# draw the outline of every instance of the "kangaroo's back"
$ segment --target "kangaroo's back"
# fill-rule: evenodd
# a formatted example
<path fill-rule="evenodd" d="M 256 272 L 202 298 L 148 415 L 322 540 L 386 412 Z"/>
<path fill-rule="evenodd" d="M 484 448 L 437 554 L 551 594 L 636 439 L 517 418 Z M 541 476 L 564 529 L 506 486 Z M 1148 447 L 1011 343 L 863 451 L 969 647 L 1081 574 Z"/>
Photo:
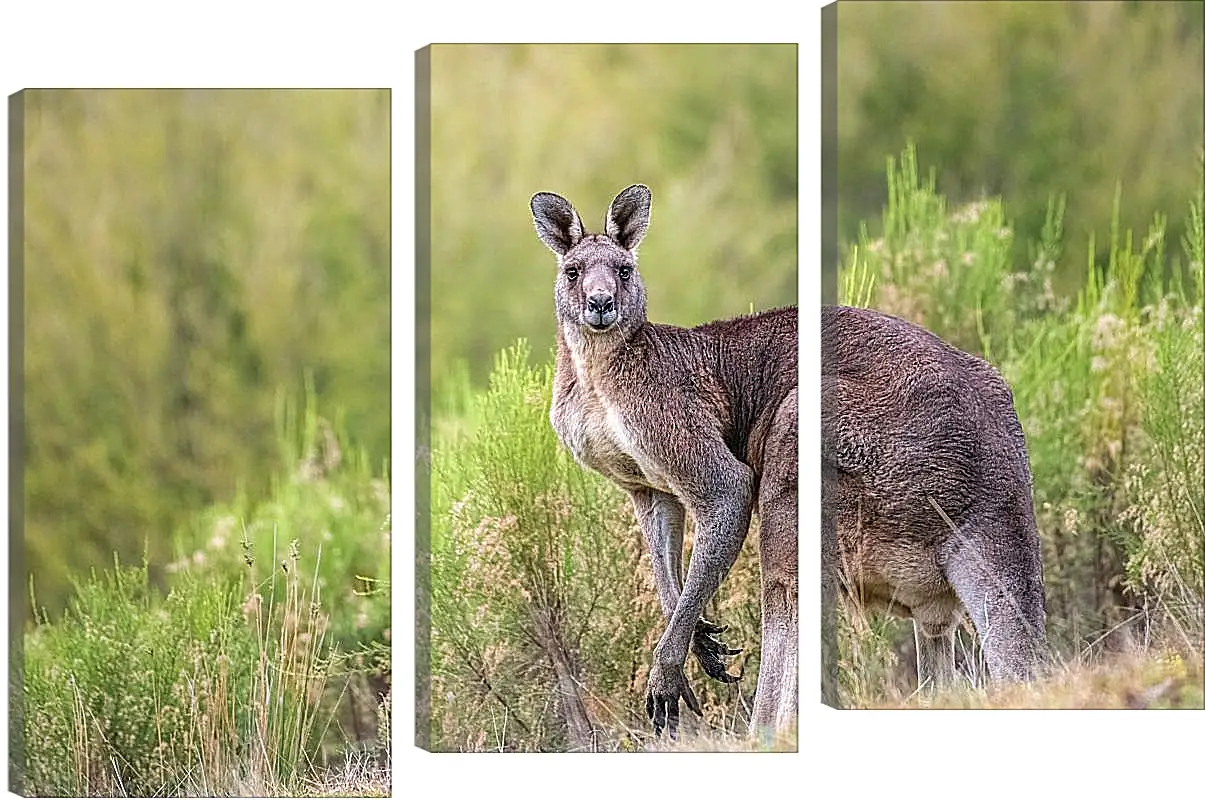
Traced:
<path fill-rule="evenodd" d="M 798 387 L 798 310 L 790 307 L 700 325 L 693 330 L 713 339 L 715 343 L 715 359 L 712 368 L 728 397 L 727 422 L 723 437 L 733 453 L 760 474 L 764 470 L 765 444 L 777 410 L 788 395 Z"/>
<path fill-rule="evenodd" d="M 895 523 L 905 519 L 927 526 L 934 511 L 926 498 L 931 497 L 952 517 L 989 495 L 999 502 L 1009 499 L 1022 516 L 1030 497 L 1031 483 L 1023 433 L 1013 406 L 1011 391 L 994 367 L 976 357 L 955 349 L 929 331 L 897 318 L 867 309 L 826 306 L 822 312 L 823 359 L 822 456 L 826 464 L 856 478 L 872 498 L 863 508 L 889 514 Z"/>

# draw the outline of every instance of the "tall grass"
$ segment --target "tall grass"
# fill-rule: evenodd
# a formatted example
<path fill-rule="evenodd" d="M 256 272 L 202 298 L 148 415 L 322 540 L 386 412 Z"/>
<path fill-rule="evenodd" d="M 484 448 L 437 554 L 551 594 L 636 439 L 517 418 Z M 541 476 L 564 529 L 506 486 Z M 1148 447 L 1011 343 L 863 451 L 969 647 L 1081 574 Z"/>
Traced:
<path fill-rule="evenodd" d="M 272 496 L 265 502 L 212 508 L 197 517 L 191 534 L 179 540 L 180 557 L 166 568 L 167 593 L 157 590 L 153 565 L 121 566 L 76 579 L 74 599 L 62 617 L 40 610 L 25 637 L 23 789 L 26 794 L 148 796 L 196 794 L 280 795 L 389 792 L 387 740 L 378 738 L 387 725 L 390 626 L 388 588 L 388 483 L 315 413 L 311 397 L 304 409 L 282 402 L 280 436 L 296 460 L 274 480 Z M 31 585 L 31 602 L 38 608 L 37 586 Z"/>
<path fill-rule="evenodd" d="M 265 610 L 254 581 L 201 582 L 186 578 L 161 602 L 149 587 L 146 568 L 116 568 L 82 585 L 65 619 L 51 625 L 46 619 L 27 637 L 25 673 L 25 791 L 33 794 L 146 796 L 223 793 L 256 788 L 268 794 L 287 793 L 308 770 L 317 723 L 317 703 L 329 671 L 329 651 L 323 643 L 325 620 L 296 575 L 282 581 L 290 586 L 285 604 Z"/>

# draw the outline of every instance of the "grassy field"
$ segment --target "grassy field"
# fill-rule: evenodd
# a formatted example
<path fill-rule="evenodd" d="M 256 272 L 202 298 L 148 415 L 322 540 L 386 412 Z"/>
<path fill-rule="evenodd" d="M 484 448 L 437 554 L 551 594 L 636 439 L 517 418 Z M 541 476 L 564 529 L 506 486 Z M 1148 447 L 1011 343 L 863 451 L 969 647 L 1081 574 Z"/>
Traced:
<path fill-rule="evenodd" d="M 987 691 L 974 636 L 965 631 L 960 659 L 976 686 L 936 697 L 916 697 L 911 625 L 885 618 L 842 614 L 840 674 L 843 704 L 852 707 L 1200 707 L 1203 589 L 1202 528 L 1202 262 L 1205 251 L 1201 191 L 1186 212 L 1183 241 L 1165 241 L 1165 216 L 1137 235 L 1115 223 L 1108 243 L 1091 242 L 1081 288 L 1072 296 L 1056 294 L 1051 277 L 1062 258 L 1064 202 L 1053 196 L 1041 230 L 1016 232 L 998 197 L 950 209 L 910 149 L 888 166 L 889 201 L 882 220 L 846 250 L 839 274 L 841 300 L 905 316 L 995 363 L 1011 384 L 1029 447 L 1044 562 L 1049 636 L 1056 666 L 1046 679 L 1029 687 Z M 653 746 L 642 710 L 649 655 L 662 629 L 646 556 L 627 499 L 603 478 L 580 469 L 558 443 L 548 423 L 550 371 L 522 342 L 498 354 L 487 391 L 473 390 L 465 374 L 436 398 L 433 407 L 430 702 L 430 745 L 436 750 L 636 750 Z M 730 628 L 726 638 L 744 650 L 733 665 L 748 677 L 728 687 L 707 680 L 690 660 L 686 670 L 705 712 L 674 749 L 742 749 L 758 662 L 759 617 L 755 527 L 735 567 L 706 614 Z M 594 734 L 575 735 L 566 720 L 585 716 Z M 1010 266 L 1020 247 L 1029 266 L 1019 273 Z"/>
<path fill-rule="evenodd" d="M 268 499 L 252 504 L 239 500 L 198 514 L 177 544 L 178 558 L 169 565 L 122 565 L 76 577 L 74 597 L 65 613 L 52 616 L 38 607 L 36 576 L 28 591 L 37 616 L 24 637 L 22 793 L 46 796 L 315 795 L 390 796 L 390 506 L 388 473 L 373 466 L 314 411 L 312 394 L 303 413 L 285 403 L 278 404 L 278 428 L 289 467 L 276 475 Z"/>

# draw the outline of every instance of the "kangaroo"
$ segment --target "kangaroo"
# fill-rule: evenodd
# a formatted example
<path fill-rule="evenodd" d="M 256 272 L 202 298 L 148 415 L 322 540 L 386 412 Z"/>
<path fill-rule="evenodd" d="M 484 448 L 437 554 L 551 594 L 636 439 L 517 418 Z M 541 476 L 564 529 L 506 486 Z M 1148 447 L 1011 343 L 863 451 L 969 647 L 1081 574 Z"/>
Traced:
<path fill-rule="evenodd" d="M 735 682 L 723 659 L 740 653 L 718 638 L 726 629 L 701 617 L 704 608 L 730 570 L 744 542 L 755 506 L 760 522 L 762 653 L 750 733 L 784 730 L 794 723 L 797 707 L 797 463 L 797 310 L 792 307 L 686 328 L 649 322 L 636 252 L 650 225 L 651 192 L 639 183 L 619 192 L 606 211 L 604 233 L 588 234 L 575 208 L 559 195 L 540 192 L 531 198 L 536 234 L 556 256 L 557 355 L 550 420 L 560 440 L 580 464 L 601 473 L 628 493 L 651 557 L 656 589 L 666 625 L 653 654 L 644 707 L 658 737 L 663 729 L 676 738 L 680 699 L 699 716 L 702 710 L 683 672 L 688 652 L 692 652 L 708 676 L 722 682 Z M 681 572 L 685 512 L 695 520 L 695 540 L 683 582 Z"/>
<path fill-rule="evenodd" d="M 919 682 L 923 688 L 946 685 L 955 680 L 954 634 L 966 611 L 976 628 L 992 680 L 1019 681 L 1034 677 L 1045 654 L 1045 613 L 1042 564 L 1025 440 L 1008 385 L 989 363 L 952 347 L 926 329 L 873 310 L 835 306 L 822 308 L 822 591 L 827 607 L 838 594 L 913 620 Z M 831 623 L 825 633 L 822 699 L 836 705 L 835 650 Z"/>

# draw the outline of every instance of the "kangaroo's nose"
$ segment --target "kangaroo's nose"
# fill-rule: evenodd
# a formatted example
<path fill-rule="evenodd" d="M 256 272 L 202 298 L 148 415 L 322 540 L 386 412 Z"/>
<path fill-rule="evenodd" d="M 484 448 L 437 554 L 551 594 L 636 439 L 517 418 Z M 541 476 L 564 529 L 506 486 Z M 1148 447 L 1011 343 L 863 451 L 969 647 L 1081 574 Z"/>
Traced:
<path fill-rule="evenodd" d="M 589 312 L 601 315 L 608 314 L 614 310 L 614 300 L 612 295 L 599 293 L 591 295 L 587 300 L 587 308 Z"/>

